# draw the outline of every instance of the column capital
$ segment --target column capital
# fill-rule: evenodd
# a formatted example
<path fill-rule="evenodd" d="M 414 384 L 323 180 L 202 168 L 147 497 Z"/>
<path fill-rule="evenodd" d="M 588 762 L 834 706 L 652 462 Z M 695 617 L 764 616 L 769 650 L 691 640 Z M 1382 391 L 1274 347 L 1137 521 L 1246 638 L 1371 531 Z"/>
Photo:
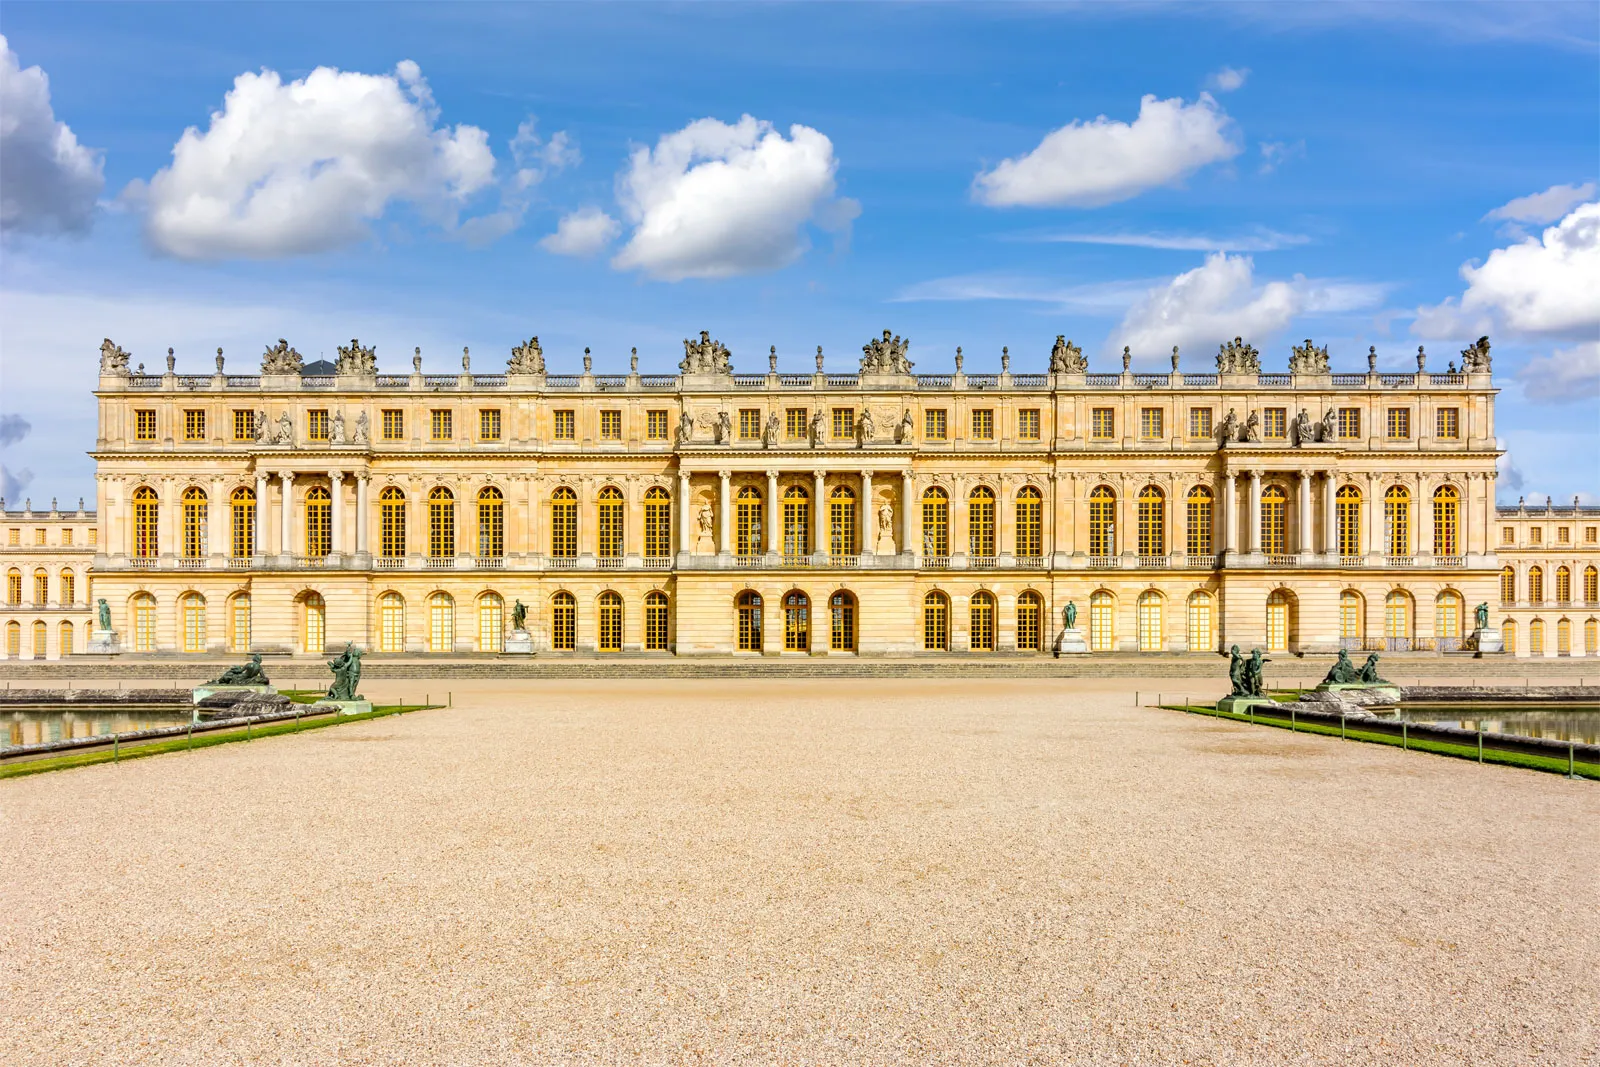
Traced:
<path fill-rule="evenodd" d="M 341 483 L 345 476 L 345 473 L 341 470 L 329 470 L 328 475 L 329 479 L 336 484 Z"/>
<path fill-rule="evenodd" d="M 719 479 L 725 483 L 731 479 L 732 472 L 728 470 L 719 470 L 717 473 Z"/>
<path fill-rule="evenodd" d="M 779 475 L 779 471 L 772 469 L 765 470 L 765 476 L 769 482 L 775 481 Z"/>

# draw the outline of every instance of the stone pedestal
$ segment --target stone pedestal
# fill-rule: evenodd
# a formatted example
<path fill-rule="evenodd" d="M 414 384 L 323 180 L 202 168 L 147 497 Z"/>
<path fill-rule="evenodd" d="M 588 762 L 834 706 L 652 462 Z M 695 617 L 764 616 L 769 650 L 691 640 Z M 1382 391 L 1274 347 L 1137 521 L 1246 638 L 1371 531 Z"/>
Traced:
<path fill-rule="evenodd" d="M 896 554 L 896 549 L 893 535 L 889 530 L 879 529 L 874 548 L 874 553 L 879 556 L 892 556 Z"/>
<path fill-rule="evenodd" d="M 192 693 L 193 702 L 197 705 L 213 695 L 246 694 L 276 694 L 277 690 L 273 686 L 261 684 L 241 685 L 220 685 L 210 683 L 193 688 Z"/>
<path fill-rule="evenodd" d="M 533 640 L 530 633 L 524 630 L 515 630 L 505 639 L 504 650 L 505 654 L 533 655 Z"/>
<path fill-rule="evenodd" d="M 370 713 L 373 709 L 372 702 L 366 699 L 344 700 L 333 700 L 324 698 L 310 705 L 311 713 L 318 714 L 331 712 L 340 715 L 356 715 Z"/>
<path fill-rule="evenodd" d="M 98 628 L 92 631 L 85 652 L 93 654 L 120 654 L 120 645 L 117 633 L 113 630 L 103 630 Z"/>
<path fill-rule="evenodd" d="M 1063 629 L 1058 635 L 1052 649 L 1054 655 L 1058 657 L 1065 654 L 1088 654 L 1090 649 L 1080 628 L 1073 627 Z"/>
<path fill-rule="evenodd" d="M 1480 656 L 1487 653 L 1500 653 L 1504 651 L 1501 632 L 1497 629 L 1481 628 L 1476 630 L 1469 636 L 1467 647 L 1474 651 L 1476 655 Z"/>
<path fill-rule="evenodd" d="M 1337 694 L 1343 699 L 1363 706 L 1375 704 L 1398 704 L 1402 697 L 1400 687 L 1395 683 L 1386 681 L 1374 683 L 1355 682 L 1351 683 L 1320 683 L 1315 687 L 1315 691 Z"/>
<path fill-rule="evenodd" d="M 1217 711 L 1243 715 L 1249 715 L 1252 708 L 1257 707 L 1271 708 L 1277 703 L 1265 696 L 1236 696 L 1230 695 L 1219 700 L 1216 705 Z"/>

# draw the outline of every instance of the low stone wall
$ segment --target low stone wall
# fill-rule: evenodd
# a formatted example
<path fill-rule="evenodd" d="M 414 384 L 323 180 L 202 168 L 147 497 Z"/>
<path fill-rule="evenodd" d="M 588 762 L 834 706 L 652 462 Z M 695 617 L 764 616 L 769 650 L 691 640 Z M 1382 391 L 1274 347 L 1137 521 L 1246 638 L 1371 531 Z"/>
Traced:
<path fill-rule="evenodd" d="M 235 729 L 251 725 L 298 719 L 323 718 L 328 712 L 311 713 L 309 708 L 302 707 L 275 714 L 232 718 L 210 721 L 186 723 L 107 735 L 68 739 L 4 749 L 3 759 L 7 761 L 23 757 L 108 746 L 115 742 L 122 743 L 181 737 L 225 729 Z"/>
<path fill-rule="evenodd" d="M 191 689 L 55 689 L 35 688 L 27 689 L 9 688 L 0 691 L 0 706 L 31 706 L 44 705 L 68 707 L 84 706 L 169 705 L 187 706 L 192 704 Z"/>

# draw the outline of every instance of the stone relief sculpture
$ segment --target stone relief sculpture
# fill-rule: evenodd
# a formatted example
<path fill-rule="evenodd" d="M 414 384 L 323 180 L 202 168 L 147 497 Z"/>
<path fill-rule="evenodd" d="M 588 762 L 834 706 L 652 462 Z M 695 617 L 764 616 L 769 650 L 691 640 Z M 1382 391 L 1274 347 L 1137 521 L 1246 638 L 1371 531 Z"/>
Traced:
<path fill-rule="evenodd" d="M 1318 436 L 1318 441 L 1330 442 L 1336 439 L 1336 414 L 1333 408 L 1329 407 L 1325 412 L 1320 424 Z"/>
<path fill-rule="evenodd" d="M 1306 339 L 1302 346 L 1293 346 L 1293 353 L 1289 362 L 1289 371 L 1298 374 L 1328 374 L 1330 369 L 1327 346 L 1318 347 L 1314 345 L 1311 339 Z"/>
<path fill-rule="evenodd" d="M 1463 363 L 1463 371 L 1467 373 L 1490 373 L 1492 365 L 1490 353 L 1490 344 L 1488 336 L 1481 336 L 1476 343 L 1461 351 Z"/>
<path fill-rule="evenodd" d="M 779 438 L 780 426 L 779 415 L 774 411 L 769 414 L 764 428 L 762 438 L 764 447 L 769 448 L 776 447 Z"/>
<path fill-rule="evenodd" d="M 684 339 L 685 356 L 679 365 L 682 374 L 732 374 L 731 353 L 721 342 L 711 339 L 708 331 L 702 330 L 698 341 L 688 339 Z"/>
<path fill-rule="evenodd" d="M 370 442 L 370 427 L 369 418 L 365 411 L 358 413 L 355 425 L 353 443 L 364 446 Z"/>
<path fill-rule="evenodd" d="M 1259 352 L 1252 346 L 1246 344 L 1237 336 L 1233 341 L 1220 346 L 1216 361 L 1217 373 L 1240 374 L 1260 373 Z"/>
<path fill-rule="evenodd" d="M 861 416 L 857 421 L 855 428 L 858 447 L 863 447 L 874 439 L 876 430 L 875 423 L 870 409 L 863 409 Z"/>
<path fill-rule="evenodd" d="M 1230 408 L 1227 413 L 1218 430 L 1219 443 L 1225 444 L 1239 439 L 1240 424 L 1235 409 Z"/>
<path fill-rule="evenodd" d="M 264 352 L 261 370 L 262 374 L 289 374 L 298 375 L 302 373 L 303 357 L 284 340 L 280 338 L 275 346 L 268 346 Z"/>
<path fill-rule="evenodd" d="M 910 340 L 892 336 L 890 330 L 884 329 L 881 339 L 875 339 L 863 346 L 863 355 L 860 366 L 860 374 L 889 374 L 908 375 L 912 373 L 913 364 L 906 356 Z"/>
<path fill-rule="evenodd" d="M 914 418 L 910 409 L 906 409 L 898 425 L 896 433 L 896 442 L 903 444 L 913 443 L 915 438 L 915 425 Z"/>
<path fill-rule="evenodd" d="M 277 424 L 277 429 L 273 443 L 281 445 L 294 445 L 293 423 L 290 414 L 286 411 L 280 417 Z"/>
<path fill-rule="evenodd" d="M 333 414 L 330 421 L 330 432 L 329 439 L 331 444 L 346 444 L 345 420 L 342 410 L 336 410 Z"/>
<path fill-rule="evenodd" d="M 1314 443 L 1316 439 L 1316 430 L 1305 408 L 1301 408 L 1294 422 L 1294 446 L 1299 447 L 1309 443 Z"/>
<path fill-rule="evenodd" d="M 335 677 L 325 696 L 329 700 L 352 701 L 359 699 L 358 690 L 361 673 L 361 657 L 363 653 L 351 643 L 347 643 L 346 650 L 327 664 Z"/>
<path fill-rule="evenodd" d="M 820 410 L 814 413 L 810 425 L 810 444 L 812 448 L 820 447 L 824 442 L 825 424 L 824 416 Z"/>
<path fill-rule="evenodd" d="M 368 375 L 375 374 L 377 370 L 375 346 L 362 346 L 357 339 L 352 338 L 348 346 L 338 346 L 335 373 L 339 375 Z"/>
<path fill-rule="evenodd" d="M 676 432 L 676 444 L 681 447 L 691 442 L 693 438 L 693 419 L 687 411 L 681 411 L 679 422 Z"/>
<path fill-rule="evenodd" d="M 512 348 L 507 368 L 509 374 L 545 374 L 545 362 L 538 336 L 534 335 L 527 341 Z"/>
<path fill-rule="evenodd" d="M 1087 368 L 1087 360 L 1083 357 L 1081 348 L 1076 346 L 1063 335 L 1058 335 L 1051 353 L 1050 364 L 1050 373 L 1083 373 Z"/>
<path fill-rule="evenodd" d="M 131 354 L 123 349 L 108 338 L 104 338 L 100 350 L 100 375 L 127 375 L 129 371 L 128 365 Z"/>
<path fill-rule="evenodd" d="M 1257 443 L 1261 441 L 1259 412 L 1252 410 L 1249 414 L 1245 424 L 1242 437 L 1242 441 Z"/>
<path fill-rule="evenodd" d="M 725 409 L 717 413 L 715 425 L 715 442 L 720 445 L 730 444 L 732 439 L 732 430 L 731 417 Z"/>

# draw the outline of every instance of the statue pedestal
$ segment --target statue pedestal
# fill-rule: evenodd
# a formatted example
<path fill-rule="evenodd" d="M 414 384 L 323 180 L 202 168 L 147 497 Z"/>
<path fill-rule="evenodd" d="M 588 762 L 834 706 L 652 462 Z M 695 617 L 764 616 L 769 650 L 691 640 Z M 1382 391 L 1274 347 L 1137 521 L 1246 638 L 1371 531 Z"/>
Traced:
<path fill-rule="evenodd" d="M 702 532 L 696 536 L 694 555 L 716 555 L 717 551 L 713 539 L 710 534 Z"/>
<path fill-rule="evenodd" d="M 91 634 L 85 652 L 95 654 L 117 654 L 121 651 L 117 633 L 113 630 L 105 630 L 96 628 Z"/>
<path fill-rule="evenodd" d="M 504 653 L 508 654 L 533 655 L 533 641 L 530 633 L 524 630 L 514 630 L 506 639 L 504 645 Z"/>
<path fill-rule="evenodd" d="M 897 553 L 893 536 L 890 532 L 880 529 L 874 548 L 875 554 L 879 556 L 892 556 Z"/>
<path fill-rule="evenodd" d="M 1063 629 L 1059 634 L 1053 646 L 1053 653 L 1057 656 L 1068 654 L 1086 654 L 1091 651 L 1080 628 L 1073 627 Z"/>
<path fill-rule="evenodd" d="M 1250 714 L 1251 709 L 1255 707 L 1274 707 L 1276 702 L 1265 696 L 1238 696 L 1230 695 L 1219 700 L 1216 705 L 1216 709 L 1221 712 L 1243 715 Z"/>
<path fill-rule="evenodd" d="M 1504 651 L 1503 646 L 1502 636 L 1499 630 L 1486 628 L 1475 629 L 1468 639 L 1467 647 L 1475 651 L 1478 656 L 1487 653 L 1500 653 Z"/>
<path fill-rule="evenodd" d="M 335 700 L 324 698 L 310 705 L 310 711 L 315 714 L 328 713 L 334 713 L 340 715 L 354 715 L 370 713 L 373 709 L 371 701 L 363 699 L 345 700 Z"/>
<path fill-rule="evenodd" d="M 273 686 L 265 684 L 219 684 L 209 683 L 193 688 L 192 693 L 193 702 L 197 705 L 211 696 L 219 694 L 276 694 L 277 690 Z"/>
<path fill-rule="evenodd" d="M 1341 695 L 1345 699 L 1364 706 L 1372 704 L 1398 704 L 1402 698 L 1400 687 L 1396 683 L 1385 681 L 1373 683 L 1354 682 L 1350 683 L 1320 683 L 1315 687 L 1315 691 L 1329 692 Z"/>

